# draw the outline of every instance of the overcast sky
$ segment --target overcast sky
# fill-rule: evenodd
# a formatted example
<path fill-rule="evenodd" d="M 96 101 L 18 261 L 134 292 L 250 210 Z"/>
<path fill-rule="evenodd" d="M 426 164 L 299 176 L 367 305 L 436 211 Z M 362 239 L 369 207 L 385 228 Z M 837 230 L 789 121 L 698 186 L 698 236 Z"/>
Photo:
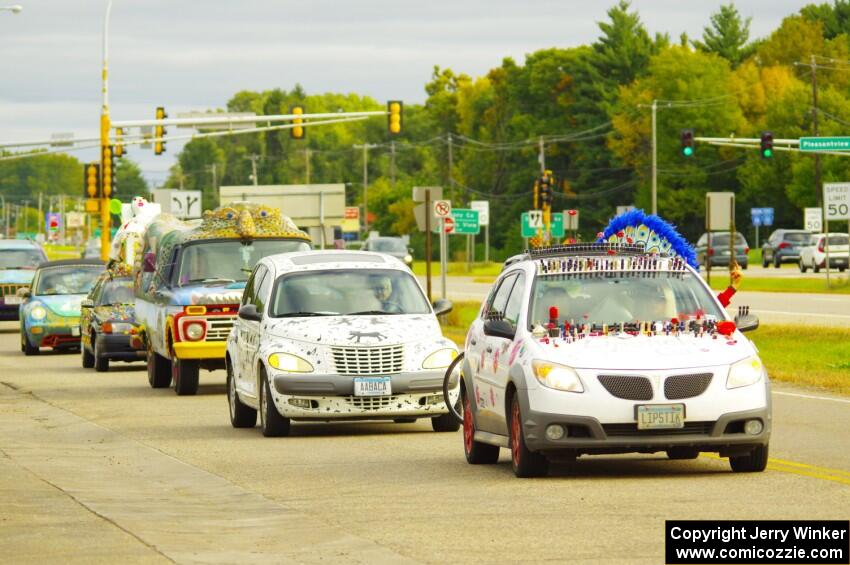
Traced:
<path fill-rule="evenodd" d="M 383 100 L 400 98 L 408 102 L 421 102 L 434 64 L 478 77 L 499 64 L 506 55 L 522 61 L 525 54 L 547 47 L 569 47 L 593 42 L 599 36 L 597 22 L 605 20 L 607 9 L 615 3 L 571 0 L 427 0 L 423 1 L 337 0 L 114 0 L 109 37 L 110 101 L 112 119 L 153 118 L 155 106 L 164 105 L 172 116 L 181 111 L 222 107 L 237 90 L 290 89 L 298 82 L 309 92 L 355 92 Z M 102 26 L 106 0 L 0 0 L 0 7 L 18 2 L 25 7 L 19 15 L 0 11 L 0 142 L 49 138 L 53 132 L 74 132 L 77 137 L 96 136 L 100 109 L 100 79 Z M 683 31 L 697 38 L 723 1 L 635 0 L 632 4 L 651 33 L 667 32 L 675 42 Z M 735 4 L 745 17 L 752 17 L 751 38 L 768 35 L 787 16 L 810 2 L 789 0 L 738 0 Z M 129 156 L 140 163 L 147 179 L 157 185 L 164 180 L 180 146 L 172 141 L 163 157 L 132 147 Z M 81 159 L 94 159 L 94 153 L 76 152 Z"/>

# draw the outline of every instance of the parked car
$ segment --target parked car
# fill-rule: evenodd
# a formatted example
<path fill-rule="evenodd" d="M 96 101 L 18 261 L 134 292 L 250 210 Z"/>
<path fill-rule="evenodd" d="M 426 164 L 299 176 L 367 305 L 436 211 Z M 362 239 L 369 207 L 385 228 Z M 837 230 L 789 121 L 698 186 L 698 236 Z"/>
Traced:
<path fill-rule="evenodd" d="M 392 420 L 405 422 L 429 417 L 434 431 L 456 431 L 460 425 L 448 412 L 442 393 L 443 374 L 458 354 L 454 343 L 443 336 L 436 316 L 452 309 L 449 301 L 438 301 L 432 308 L 414 274 L 404 265 L 381 254 L 352 251 L 316 251 L 275 255 L 259 260 L 246 286 L 237 321 L 228 339 L 226 365 L 231 424 L 235 427 L 254 427 L 259 410 L 262 433 L 266 436 L 288 436 L 292 421 Z"/>
<path fill-rule="evenodd" d="M 500 448 L 510 448 L 514 473 L 520 477 L 545 475 L 551 457 L 572 458 L 587 454 L 666 452 L 670 459 L 693 459 L 705 450 L 729 457 L 733 472 L 762 471 L 766 467 L 771 426 L 770 384 L 754 345 L 740 332 L 757 328 L 758 320 L 751 314 L 733 322 L 698 272 L 678 258 L 660 257 L 605 244 L 585 245 L 532 252 L 514 261 L 500 275 L 469 330 L 462 363 L 461 380 L 465 457 L 470 464 L 497 463 Z"/>
<path fill-rule="evenodd" d="M 81 337 L 81 360 L 83 368 L 93 368 L 99 372 L 109 371 L 110 361 L 143 361 L 147 358 L 145 350 L 134 348 L 131 342 L 138 334 L 138 325 L 135 318 L 133 280 L 126 268 L 115 270 L 107 270 L 99 279 L 86 298 L 81 303 L 80 331 Z"/>
<path fill-rule="evenodd" d="M 72 259 L 45 262 L 38 266 L 30 289 L 23 289 L 18 293 L 25 299 L 20 308 L 21 351 L 28 355 L 37 355 L 40 347 L 50 347 L 57 350 L 76 348 L 80 346 L 80 325 L 81 303 L 93 287 L 104 268 L 103 263 L 96 260 Z"/>
<path fill-rule="evenodd" d="M 805 273 L 810 268 L 816 273 L 826 266 L 826 245 L 827 239 L 824 233 L 813 235 L 808 245 L 801 248 L 798 264 L 800 271 Z M 850 239 L 847 234 L 835 233 L 830 233 L 828 238 L 830 268 L 837 268 L 841 273 L 846 270 L 850 261 Z"/>
<path fill-rule="evenodd" d="M 703 266 L 712 267 L 717 265 L 728 266 L 731 258 L 730 247 L 730 235 L 728 231 L 722 232 L 703 233 L 697 242 L 696 249 L 699 264 Z M 745 270 L 748 266 L 749 245 L 741 233 L 735 231 L 734 248 L 736 262 Z"/>
<path fill-rule="evenodd" d="M 36 242 L 28 240 L 0 240 L 0 320 L 19 320 L 20 306 L 24 299 L 18 295 L 18 291 L 30 286 L 37 267 L 41 263 L 46 262 L 47 258 L 43 250 Z"/>
<path fill-rule="evenodd" d="M 801 248 L 806 246 L 811 238 L 811 232 L 804 230 L 799 230 L 777 229 L 770 235 L 769 239 L 762 244 L 762 267 L 767 268 L 771 263 L 778 269 L 784 262 L 792 262 L 796 263 L 799 261 Z"/>
<path fill-rule="evenodd" d="M 412 253 L 412 249 L 408 247 L 403 239 L 398 237 L 376 237 L 367 240 L 362 247 L 362 251 L 369 251 L 383 253 L 390 255 L 404 262 L 407 266 L 411 266 L 413 260 Z"/>

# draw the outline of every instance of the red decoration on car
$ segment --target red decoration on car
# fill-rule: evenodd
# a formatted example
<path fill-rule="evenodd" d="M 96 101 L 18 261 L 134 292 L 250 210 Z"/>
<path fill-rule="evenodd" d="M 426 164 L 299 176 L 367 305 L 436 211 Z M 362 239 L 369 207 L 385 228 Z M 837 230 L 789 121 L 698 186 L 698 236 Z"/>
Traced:
<path fill-rule="evenodd" d="M 618 238 L 623 238 L 625 235 L 624 231 L 620 231 L 616 233 Z"/>
<path fill-rule="evenodd" d="M 677 325 L 679 324 L 679 320 L 675 317 L 671 319 L 671 324 L 673 325 Z"/>
<path fill-rule="evenodd" d="M 734 332 L 736 330 L 736 326 L 734 322 L 726 320 L 717 323 L 716 328 L 719 333 L 725 336 L 731 336 Z"/>
<path fill-rule="evenodd" d="M 552 305 L 549 309 L 549 319 L 552 320 L 557 320 L 559 317 L 559 312 L 557 307 Z"/>

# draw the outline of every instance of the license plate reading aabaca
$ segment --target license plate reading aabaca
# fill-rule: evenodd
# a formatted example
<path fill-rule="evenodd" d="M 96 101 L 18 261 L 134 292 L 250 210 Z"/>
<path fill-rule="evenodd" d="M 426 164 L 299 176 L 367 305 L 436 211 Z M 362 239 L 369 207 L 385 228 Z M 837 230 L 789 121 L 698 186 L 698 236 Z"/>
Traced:
<path fill-rule="evenodd" d="M 354 379 L 354 396 L 378 396 L 391 395 L 391 377 L 358 377 Z"/>
<path fill-rule="evenodd" d="M 685 412 L 683 404 L 672 404 L 668 405 L 637 405 L 637 426 L 639 430 L 658 429 L 674 429 L 684 427 Z"/>

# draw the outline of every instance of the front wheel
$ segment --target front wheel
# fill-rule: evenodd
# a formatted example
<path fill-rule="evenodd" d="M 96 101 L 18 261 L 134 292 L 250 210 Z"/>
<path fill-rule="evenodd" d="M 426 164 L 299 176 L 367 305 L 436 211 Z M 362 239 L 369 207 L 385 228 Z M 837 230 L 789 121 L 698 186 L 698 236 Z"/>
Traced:
<path fill-rule="evenodd" d="M 434 432 L 455 432 L 460 428 L 460 424 L 450 412 L 436 417 L 431 418 L 431 424 Z"/>
<path fill-rule="evenodd" d="M 230 362 L 226 366 L 227 372 L 227 385 L 229 410 L 231 423 L 234 428 L 252 428 L 256 425 L 257 415 L 257 411 L 243 404 L 239 398 L 236 388 L 235 378 Z"/>
<path fill-rule="evenodd" d="M 199 363 L 195 360 L 181 360 L 176 358 L 172 359 L 171 371 L 173 380 L 175 384 L 175 390 L 176 394 L 181 396 L 188 395 L 196 395 L 199 385 Z"/>
<path fill-rule="evenodd" d="M 88 351 L 85 345 L 81 344 L 81 360 L 83 368 L 89 369 L 94 367 L 94 355 Z"/>
<path fill-rule="evenodd" d="M 750 454 L 743 456 L 730 457 L 729 460 L 731 468 L 735 472 L 761 472 L 765 470 L 768 460 L 769 444 L 756 446 Z"/>
<path fill-rule="evenodd" d="M 545 476 L 548 472 L 548 461 L 542 454 L 530 451 L 525 444 L 523 431 L 521 410 L 517 393 L 512 398 L 511 418 L 510 420 L 511 438 L 512 469 L 518 478 L 540 477 Z"/>
<path fill-rule="evenodd" d="M 94 367 L 97 372 L 108 372 L 109 368 L 109 359 L 104 356 L 97 346 L 96 341 L 96 335 L 93 339 L 94 359 Z"/>
<path fill-rule="evenodd" d="M 474 437 L 475 433 L 474 423 L 468 395 L 463 394 L 463 428 L 464 450 L 467 462 L 470 464 L 493 464 L 498 461 L 500 450 L 498 446 L 475 441 Z"/>
<path fill-rule="evenodd" d="M 39 347 L 31 345 L 25 331 L 22 328 L 21 333 L 21 349 L 25 356 L 31 356 L 38 355 L 40 351 Z"/>
<path fill-rule="evenodd" d="M 261 375 L 260 394 L 259 402 L 260 408 L 260 420 L 262 432 L 265 437 L 283 437 L 289 435 L 291 426 L 290 419 L 285 417 L 280 414 L 271 395 L 270 386 L 264 371 Z"/>

